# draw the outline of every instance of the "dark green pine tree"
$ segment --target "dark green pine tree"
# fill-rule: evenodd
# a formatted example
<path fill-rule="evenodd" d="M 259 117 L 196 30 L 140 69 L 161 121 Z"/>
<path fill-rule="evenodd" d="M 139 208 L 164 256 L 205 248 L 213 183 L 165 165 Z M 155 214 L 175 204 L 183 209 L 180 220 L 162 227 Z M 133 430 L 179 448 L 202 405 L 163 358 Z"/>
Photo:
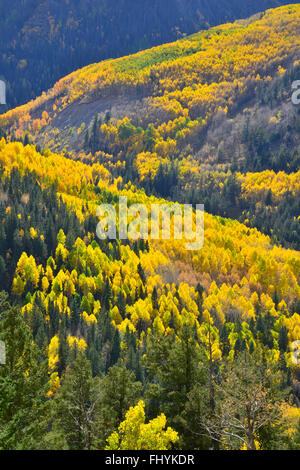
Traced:
<path fill-rule="evenodd" d="M 58 372 L 59 376 L 62 376 L 66 368 L 68 359 L 68 352 L 69 350 L 67 342 L 66 323 L 66 322 L 65 318 L 63 318 L 60 323 L 58 336 L 59 338 L 59 352 L 58 356 L 59 356 L 58 368 Z"/>
<path fill-rule="evenodd" d="M 230 351 L 229 334 L 226 324 L 225 323 L 222 327 L 220 334 L 220 340 L 222 351 L 223 356 L 227 356 L 228 355 Z"/>
<path fill-rule="evenodd" d="M 90 147 L 90 140 L 88 128 L 85 133 L 84 142 L 84 146 L 85 150 L 90 150 L 89 145 Z"/>
<path fill-rule="evenodd" d="M 91 134 L 89 142 L 89 147 L 92 153 L 96 153 L 99 150 L 100 146 L 100 132 L 101 120 L 97 114 L 94 119 L 91 131 Z"/>
<path fill-rule="evenodd" d="M 251 356 L 254 352 L 255 348 L 253 341 L 251 340 L 249 344 L 249 353 Z"/>
<path fill-rule="evenodd" d="M 241 351 L 247 351 L 247 343 L 245 338 L 243 338 L 241 342 Z"/>
<path fill-rule="evenodd" d="M 103 296 L 103 303 L 104 307 L 107 312 L 110 310 L 110 304 L 112 297 L 112 292 L 109 280 L 107 279 L 106 279 Z"/>
<path fill-rule="evenodd" d="M 196 287 L 196 291 L 198 294 L 197 304 L 200 316 L 200 320 L 202 318 L 203 308 L 202 310 L 203 300 L 204 289 L 200 283 L 198 283 Z"/>
<path fill-rule="evenodd" d="M 265 203 L 267 206 L 271 206 L 272 204 L 272 191 L 270 188 L 269 190 L 266 197 Z"/>
<path fill-rule="evenodd" d="M 26 133 L 24 138 L 23 141 L 23 145 L 26 146 L 30 144 L 30 142 L 28 134 Z"/>
<path fill-rule="evenodd" d="M 252 333 L 255 335 L 256 329 L 255 320 L 251 317 L 249 324 L 249 327 Z"/>
<path fill-rule="evenodd" d="M 134 373 L 128 370 L 122 365 L 115 365 L 109 369 L 108 373 L 100 381 L 101 399 L 100 397 L 99 409 L 97 443 L 97 448 L 104 448 L 107 438 L 119 425 L 124 419 L 126 413 L 130 407 L 135 405 L 141 397 L 142 391 L 142 384 L 136 381 Z"/>
<path fill-rule="evenodd" d="M 143 269 L 141 263 L 139 263 L 138 266 L 138 273 L 142 281 L 143 285 L 147 284 L 146 283 L 146 277 Z"/>
<path fill-rule="evenodd" d="M 102 346 L 107 342 L 112 342 L 114 331 L 113 327 L 111 323 L 111 319 L 109 314 L 107 312 L 103 320 L 103 326 L 101 332 L 101 340 Z"/>
<path fill-rule="evenodd" d="M 0 448 L 4 450 L 19 449 L 39 449 L 43 447 L 43 438 L 46 432 L 46 419 L 48 412 L 48 405 L 46 398 L 48 387 L 48 368 L 47 361 L 41 362 L 40 354 L 37 347 L 34 343 L 30 329 L 25 323 L 17 308 L 12 308 L 7 301 L 7 294 L 2 292 L 0 296 L 0 339 L 5 343 L 6 351 L 6 365 L 0 365 Z"/>
<path fill-rule="evenodd" d="M 121 343 L 119 331 L 120 330 L 116 329 L 113 337 L 112 346 L 110 357 L 110 364 L 111 366 L 115 365 L 118 361 L 120 357 L 121 353 Z"/>
<path fill-rule="evenodd" d="M 58 309 L 54 304 L 54 303 L 50 301 L 49 304 L 49 308 L 48 308 L 50 320 L 50 329 L 51 337 L 55 336 L 58 332 L 59 326 L 59 313 Z"/>
<path fill-rule="evenodd" d="M 273 301 L 275 305 L 276 310 L 277 308 L 279 303 L 279 299 L 276 288 L 273 295 Z"/>
<path fill-rule="evenodd" d="M 98 378 L 93 379 L 90 362 L 86 357 L 84 353 L 77 351 L 77 356 L 70 367 L 68 368 L 62 385 L 55 397 L 54 404 L 52 430 L 48 438 L 48 440 L 54 448 L 66 447 L 71 450 L 91 450 L 96 437 L 97 406 L 100 397 L 99 380 Z"/>
<path fill-rule="evenodd" d="M 87 357 L 90 361 L 92 370 L 93 377 L 97 376 L 100 377 L 103 375 L 105 369 L 103 361 L 101 352 L 102 348 L 101 336 L 95 324 L 92 324 L 88 331 L 87 344 L 88 345 L 87 350 Z"/>
<path fill-rule="evenodd" d="M 50 340 L 49 335 L 49 331 L 48 326 L 45 321 L 44 323 L 41 324 L 37 331 L 36 338 L 35 336 L 35 341 L 40 350 L 44 352 L 45 355 L 47 352 L 47 348 Z"/>
<path fill-rule="evenodd" d="M 289 343 L 288 336 L 288 331 L 286 327 L 284 326 L 282 326 L 279 331 L 279 336 L 278 343 L 281 353 L 283 353 L 287 352 Z"/>
<path fill-rule="evenodd" d="M 234 348 L 234 357 L 237 358 L 242 349 L 242 344 L 240 338 L 238 337 L 235 343 Z"/>
<path fill-rule="evenodd" d="M 151 298 L 152 298 L 152 303 L 153 309 L 154 309 L 158 310 L 159 308 L 158 300 L 158 296 L 156 287 L 154 287 Z"/>
<path fill-rule="evenodd" d="M 126 315 L 126 304 L 125 297 L 122 291 L 120 291 L 118 295 L 117 304 L 118 310 L 119 308 L 119 312 L 122 318 L 125 319 Z"/>
<path fill-rule="evenodd" d="M 158 339 L 155 335 L 150 338 L 147 349 L 147 354 L 144 361 L 148 380 L 148 385 L 145 396 L 150 414 L 153 418 L 163 411 L 168 417 L 168 421 L 178 432 L 183 430 L 182 425 L 183 413 L 185 405 L 188 399 L 188 394 L 196 384 L 204 380 L 205 371 L 203 365 L 206 360 L 205 355 L 205 351 L 199 345 L 195 339 L 195 333 L 193 327 L 185 323 L 177 333 L 177 338 L 175 335 L 164 337 Z"/>
<path fill-rule="evenodd" d="M 76 335 L 76 333 L 79 327 L 80 323 L 80 314 L 81 316 L 80 308 L 81 302 L 79 294 L 75 294 L 75 295 L 71 302 L 71 331 L 72 335 Z"/>

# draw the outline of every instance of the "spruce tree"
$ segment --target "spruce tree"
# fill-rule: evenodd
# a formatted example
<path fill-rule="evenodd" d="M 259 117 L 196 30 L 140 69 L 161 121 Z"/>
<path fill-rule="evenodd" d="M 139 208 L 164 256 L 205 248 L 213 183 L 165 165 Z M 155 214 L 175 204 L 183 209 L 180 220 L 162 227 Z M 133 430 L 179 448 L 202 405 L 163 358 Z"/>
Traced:
<path fill-rule="evenodd" d="M 120 357 L 121 351 L 121 347 L 120 342 L 121 344 L 119 331 L 120 330 L 116 329 L 113 337 L 111 353 L 110 358 L 110 362 L 111 366 L 115 365 Z"/>
<path fill-rule="evenodd" d="M 66 446 L 70 450 L 91 450 L 96 437 L 97 406 L 99 401 L 100 392 L 98 379 L 93 379 L 90 363 L 83 352 L 77 351 L 77 356 L 67 371 L 61 387 L 55 396 L 53 416 L 53 424 L 49 439 L 55 447 Z"/>
<path fill-rule="evenodd" d="M 134 373 L 128 370 L 121 364 L 117 364 L 109 369 L 108 373 L 100 381 L 101 396 L 99 405 L 98 428 L 97 437 L 98 435 L 97 448 L 103 448 L 107 438 L 119 425 L 124 420 L 125 415 L 129 408 L 137 403 L 141 396 L 142 388 L 142 384 L 136 381 Z"/>
<path fill-rule="evenodd" d="M 142 281 L 143 285 L 147 284 L 146 283 L 146 277 L 143 269 L 141 263 L 139 263 L 138 266 L 138 273 Z"/>
<path fill-rule="evenodd" d="M 46 402 L 46 398 L 48 387 L 48 362 L 41 362 L 41 357 L 37 347 L 34 343 L 30 329 L 25 323 L 18 309 L 10 306 L 7 300 L 7 294 L 2 292 L 0 296 L 0 340 L 5 343 L 6 351 L 6 363 L 0 366 L 0 448 L 4 450 L 17 449 L 39 449 L 42 445 L 42 441 L 46 431 L 46 419 L 48 406 Z"/>

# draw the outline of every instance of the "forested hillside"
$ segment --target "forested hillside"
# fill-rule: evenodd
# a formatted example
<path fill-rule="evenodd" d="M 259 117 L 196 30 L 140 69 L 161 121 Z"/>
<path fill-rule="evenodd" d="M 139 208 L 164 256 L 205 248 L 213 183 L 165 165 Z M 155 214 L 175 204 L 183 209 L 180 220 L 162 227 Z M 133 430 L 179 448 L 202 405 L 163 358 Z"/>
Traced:
<path fill-rule="evenodd" d="M 204 202 L 208 211 L 217 215 L 235 218 L 253 227 L 257 227 L 278 242 L 286 246 L 299 249 L 299 200 L 294 196 L 299 194 L 300 144 L 299 132 L 300 122 L 299 108 L 291 103 L 292 83 L 300 74 L 299 5 L 269 11 L 258 18 L 217 27 L 179 41 L 123 58 L 92 65 L 75 72 L 55 84 L 54 88 L 37 99 L 0 117 L 0 126 L 18 139 L 28 139 L 38 144 L 40 148 L 48 147 L 57 151 L 72 152 L 72 157 L 87 162 L 100 161 L 114 175 L 144 187 L 147 193 L 186 202 Z M 256 189 L 256 174 L 261 171 L 260 188 Z"/>
<path fill-rule="evenodd" d="M 300 338 L 300 108 L 291 103 L 292 82 L 300 77 L 300 4 L 270 10 L 252 18 L 211 28 L 175 42 L 117 59 L 90 65 L 65 77 L 35 100 L 0 116 L 0 338 L 6 344 L 6 364 L 0 364 L 0 449 L 137 450 L 197 449 L 250 450 L 300 449 L 300 368 L 297 348 Z M 151 204 L 205 204 L 204 246 L 198 250 L 186 250 L 186 239 L 99 239 L 96 234 L 98 205 L 111 203 L 118 213 L 120 196 L 127 196 L 128 204 L 141 203 L 149 213 Z"/>
<path fill-rule="evenodd" d="M 226 393 L 230 392 L 233 366 L 237 395 L 242 392 L 245 366 L 249 375 L 247 379 L 253 393 L 263 393 L 262 414 L 272 410 L 262 429 L 252 432 L 257 444 L 247 441 L 246 447 L 261 446 L 265 448 L 297 446 L 296 425 L 298 411 L 285 401 L 294 388 L 296 396 L 290 395 L 289 404 L 297 404 L 298 367 L 293 366 L 288 346 L 298 338 L 300 317 L 300 253 L 272 246 L 269 238 L 234 221 L 206 215 L 205 247 L 198 252 L 186 251 L 183 241 L 100 242 L 94 235 L 97 222 L 94 214 L 98 203 L 118 200 L 118 195 L 126 195 L 130 201 L 154 202 L 131 185 L 111 180 L 107 171 L 99 164 L 89 166 L 49 152 L 38 154 L 33 147 L 15 143 L 7 144 L 3 138 L 0 144 L 0 159 L 2 167 L 1 200 L 1 284 L 21 313 L 11 309 L 3 296 L 1 336 L 6 342 L 10 362 L 0 370 L 3 381 L 0 396 L 3 404 L 7 392 L 17 397 L 8 407 L 0 406 L 1 448 L 102 448 L 111 433 L 116 431 L 130 405 L 145 403 L 149 420 L 163 412 L 179 437 L 178 446 L 208 448 L 216 442 L 204 431 L 212 412 L 216 421 L 220 412 L 234 413 L 236 404 Z M 91 434 L 90 443 L 68 412 L 80 398 L 76 393 L 76 380 L 83 380 L 90 400 L 98 396 L 99 408 L 91 423 L 85 425 Z M 24 389 L 24 373 L 27 387 L 38 387 L 25 403 L 16 399 Z M 231 438 L 227 445 L 234 449 L 242 447 L 244 436 Z M 107 442 L 116 450 L 113 434 Z M 117 387 L 117 396 L 110 394 L 111 387 Z M 220 386 L 219 380 L 228 384 L 228 389 Z M 228 370 L 218 368 L 227 361 Z M 193 428 L 199 435 L 191 433 L 191 418 Z M 14 412 L 18 418 L 9 418 Z M 203 411 L 197 415 L 199 405 Z M 242 416 L 245 411 L 240 403 Z"/>
<path fill-rule="evenodd" d="M 243 0 L 237 1 L 221 0 L 142 0 L 115 0 L 111 2 L 103 0 L 11 0 L 8 5 L 6 0 L 0 0 L 1 29 L 0 34 L 0 79 L 4 79 L 8 86 L 8 106 L 12 108 L 37 96 L 52 86 L 60 78 L 78 68 L 88 64 L 113 57 L 117 57 L 182 37 L 207 27 L 248 16 L 264 9 L 295 2 L 278 0 Z"/>

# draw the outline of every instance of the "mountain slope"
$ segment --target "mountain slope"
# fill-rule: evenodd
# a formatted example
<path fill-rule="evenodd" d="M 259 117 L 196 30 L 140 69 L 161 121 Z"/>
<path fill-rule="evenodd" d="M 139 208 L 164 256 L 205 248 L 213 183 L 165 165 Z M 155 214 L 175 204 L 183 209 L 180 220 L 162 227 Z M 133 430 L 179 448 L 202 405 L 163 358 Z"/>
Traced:
<path fill-rule="evenodd" d="M 257 450 L 300 448 L 300 366 L 299 362 L 300 316 L 300 108 L 291 104 L 291 82 L 299 77 L 300 5 L 281 8 L 201 32 L 180 41 L 119 59 L 93 64 L 62 79 L 39 98 L 0 117 L 0 269 L 0 338 L 8 352 L 6 364 L 0 364 L 0 449 L 56 449 L 169 449 L 165 433 L 173 443 L 173 452 L 182 449 Z M 119 196 L 126 196 L 129 208 L 134 203 L 144 204 L 136 210 L 151 217 L 152 203 L 170 206 L 170 221 L 175 228 L 174 202 L 205 203 L 204 242 L 202 249 L 187 250 L 186 225 L 192 225 L 201 237 L 203 230 L 194 212 L 192 224 L 185 219 L 183 240 L 171 233 L 167 240 L 163 220 L 159 239 L 146 238 L 145 229 L 137 237 L 98 239 L 99 204 L 111 204 L 116 212 L 116 226 L 127 210 L 120 207 Z M 144 224 L 130 211 L 127 222 L 139 232 Z"/>
<path fill-rule="evenodd" d="M 34 101 L 0 116 L 0 126 L 17 139 L 31 140 L 42 148 L 48 147 L 57 151 L 70 152 L 70 157 L 89 163 L 100 162 L 115 176 L 142 186 L 149 193 L 187 203 L 202 201 L 210 213 L 236 219 L 257 228 L 286 246 L 300 249 L 299 229 L 300 225 L 298 200 L 300 172 L 300 121 L 299 108 L 291 103 L 291 84 L 299 77 L 300 13 L 299 4 L 268 11 L 256 17 L 216 27 L 181 40 L 122 58 L 91 65 L 75 72 L 61 80 L 51 90 Z M 259 171 L 263 171 L 260 189 L 254 183 Z M 291 175 L 270 175 L 269 170 L 286 172 Z"/>
<path fill-rule="evenodd" d="M 232 118 L 255 104 L 268 105 L 268 95 L 275 97 L 269 111 L 262 113 L 270 120 L 275 106 L 287 106 L 286 115 L 294 114 L 291 102 L 291 81 L 297 77 L 300 39 L 300 6 L 294 5 L 269 11 L 260 17 L 221 26 L 194 35 L 183 40 L 161 46 L 119 59 L 106 61 L 91 65 L 75 72 L 56 83 L 53 89 L 27 105 L 15 109 L 0 117 L 0 125 L 21 138 L 27 130 L 36 142 L 52 148 L 83 151 L 87 128 L 91 129 L 94 118 L 97 113 L 107 125 L 102 131 L 101 141 L 94 150 L 102 150 L 110 154 L 115 154 L 135 141 L 136 154 L 150 149 L 154 161 L 168 156 L 168 145 L 173 151 L 173 155 L 199 154 L 199 161 L 216 160 L 217 149 L 213 149 L 206 155 L 202 148 L 207 141 L 205 132 L 209 129 L 213 135 L 214 126 L 218 129 L 223 119 Z M 119 138 L 120 121 L 127 117 L 135 128 L 153 128 L 153 145 L 137 144 L 144 132 Z"/>
<path fill-rule="evenodd" d="M 204 28 L 251 15 L 256 12 L 268 8 L 295 2 L 278 0 L 244 0 L 240 1 L 218 0 L 166 0 L 162 2 L 158 0 L 119 0 L 112 2 L 104 0 L 22 0 L 21 5 L 19 0 L 11 0 L 8 8 L 6 0 L 0 0 L 1 31 L 0 36 L 0 78 L 5 79 L 8 85 L 8 103 L 11 108 L 36 96 L 54 84 L 56 80 L 76 69 L 90 63 L 111 57 L 117 57 L 178 38 L 185 34 L 190 34 Z"/>

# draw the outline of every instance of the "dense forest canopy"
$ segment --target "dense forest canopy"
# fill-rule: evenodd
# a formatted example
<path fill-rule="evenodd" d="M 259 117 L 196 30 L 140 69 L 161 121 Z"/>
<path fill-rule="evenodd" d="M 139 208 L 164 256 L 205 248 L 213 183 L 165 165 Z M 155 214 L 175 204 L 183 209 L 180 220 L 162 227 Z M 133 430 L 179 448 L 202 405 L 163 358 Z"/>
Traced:
<path fill-rule="evenodd" d="M 35 97 L 52 86 L 60 78 L 78 68 L 88 64 L 113 57 L 117 57 L 179 38 L 205 28 L 248 16 L 264 9 L 295 2 L 278 0 L 221 0 L 142 0 L 115 0 L 110 2 L 105 0 L 11 0 L 8 5 L 6 0 L 0 0 L 1 29 L 0 34 L 0 77 L 8 83 L 8 94 L 7 101 L 10 109 Z"/>
<path fill-rule="evenodd" d="M 22 1 L 23 10 L 11 8 L 4 14 L 5 24 L 12 22 L 11 43 L 18 50 L 14 37 L 23 37 L 24 52 L 34 36 L 43 30 L 47 53 L 42 61 L 38 56 L 20 67 L 32 71 L 35 63 L 47 74 L 35 87 L 52 80 L 52 46 L 73 47 L 57 18 L 66 18 L 78 49 L 69 55 L 71 72 L 36 99 L 0 115 L 0 340 L 6 345 L 6 363 L 0 365 L 0 449 L 135 450 L 201 449 L 246 450 L 300 449 L 300 158 L 300 108 L 291 102 L 292 83 L 300 77 L 300 5 L 282 6 L 247 19 L 210 28 L 169 43 L 117 59 L 106 60 L 73 71 L 77 63 L 99 53 L 98 44 L 86 54 L 92 34 L 88 27 L 90 18 L 105 15 L 114 26 L 119 17 L 113 14 L 117 5 L 126 8 L 128 2 L 96 2 L 102 13 L 85 1 L 60 2 Z M 128 204 L 141 203 L 149 214 L 152 204 L 163 204 L 169 208 L 175 203 L 205 204 L 205 243 L 201 250 L 186 250 L 185 239 L 99 239 L 96 234 L 98 205 L 111 204 L 118 214 L 120 196 L 127 197 Z M 180 32 L 225 18 L 242 16 L 244 6 L 251 15 L 256 2 L 219 2 L 214 10 L 213 2 L 173 2 L 173 13 L 166 20 L 165 2 L 144 2 L 142 25 L 149 24 L 151 14 L 157 14 L 169 38 L 177 37 L 177 7 L 183 6 Z M 129 7 L 121 25 L 132 34 L 120 49 L 121 31 L 112 45 L 119 55 L 131 48 L 135 31 Z M 144 44 L 134 44 L 137 49 L 167 40 L 161 33 L 152 37 L 145 27 Z M 153 22 L 151 31 L 160 31 L 160 23 Z"/>
<path fill-rule="evenodd" d="M 143 187 L 148 194 L 153 194 L 187 203 L 203 202 L 210 213 L 235 218 L 266 233 L 273 241 L 299 250 L 299 172 L 300 168 L 299 147 L 300 143 L 299 132 L 300 121 L 299 108 L 291 103 L 292 84 L 300 74 L 299 49 L 299 6 L 291 6 L 267 12 L 249 20 L 210 29 L 178 41 L 119 59 L 102 62 L 80 69 L 55 84 L 54 88 L 37 99 L 0 117 L 0 125 L 18 139 L 26 139 L 57 151 L 70 152 L 70 156 L 86 163 L 99 161 L 115 176 Z"/>

